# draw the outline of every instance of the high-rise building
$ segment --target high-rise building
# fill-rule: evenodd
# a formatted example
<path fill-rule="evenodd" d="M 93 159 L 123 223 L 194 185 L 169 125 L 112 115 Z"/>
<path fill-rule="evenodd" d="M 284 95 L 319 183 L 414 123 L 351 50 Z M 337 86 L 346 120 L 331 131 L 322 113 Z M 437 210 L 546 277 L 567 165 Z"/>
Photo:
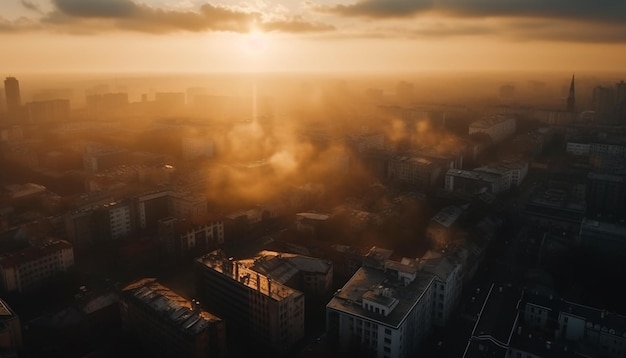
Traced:
<path fill-rule="evenodd" d="M 569 89 L 569 92 L 567 100 L 567 111 L 572 112 L 575 110 L 575 78 L 573 74 L 571 81 Z"/>
<path fill-rule="evenodd" d="M 7 77 L 4 82 L 4 86 L 6 99 L 7 111 L 11 114 L 18 112 L 21 105 L 21 101 L 19 83 L 17 79 L 13 77 Z"/>

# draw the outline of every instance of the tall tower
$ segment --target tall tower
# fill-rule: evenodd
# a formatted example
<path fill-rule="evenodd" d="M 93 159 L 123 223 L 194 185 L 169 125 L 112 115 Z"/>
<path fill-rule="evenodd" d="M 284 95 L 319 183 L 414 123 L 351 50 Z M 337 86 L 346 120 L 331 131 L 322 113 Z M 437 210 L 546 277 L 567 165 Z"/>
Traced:
<path fill-rule="evenodd" d="M 7 111 L 10 113 L 16 113 L 21 105 L 20 91 L 19 87 L 19 83 L 17 79 L 13 77 L 7 77 L 4 82 L 4 85 L 6 100 Z"/>
<path fill-rule="evenodd" d="M 572 75 L 571 84 L 570 83 L 569 94 L 567 100 L 567 110 L 571 112 L 575 111 L 575 80 L 574 75 Z"/>

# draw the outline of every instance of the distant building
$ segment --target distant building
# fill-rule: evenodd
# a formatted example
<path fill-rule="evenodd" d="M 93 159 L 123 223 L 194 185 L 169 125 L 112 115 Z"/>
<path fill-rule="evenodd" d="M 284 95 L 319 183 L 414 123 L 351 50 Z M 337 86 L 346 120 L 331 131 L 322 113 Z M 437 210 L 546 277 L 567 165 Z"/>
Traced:
<path fill-rule="evenodd" d="M 520 186 L 528 172 L 528 161 L 522 161 L 512 162 L 510 161 L 503 161 L 485 166 L 473 169 L 473 172 L 488 173 L 496 174 L 501 176 L 501 191 L 506 191 L 514 187 Z"/>
<path fill-rule="evenodd" d="M 486 192 L 494 194 L 500 193 L 506 189 L 504 183 L 506 178 L 501 175 L 487 172 L 480 172 L 454 169 L 450 169 L 446 172 L 445 183 L 445 190 L 449 192 L 460 192 L 468 194 L 477 194 L 482 192 Z"/>
<path fill-rule="evenodd" d="M 198 158 L 211 158 L 214 154 L 214 144 L 212 139 L 206 138 L 182 137 L 182 155 L 184 160 L 192 160 Z"/>
<path fill-rule="evenodd" d="M 47 123 L 51 123 L 64 121 L 68 121 L 70 118 L 70 101 L 66 99 L 55 99 L 53 100 L 39 101 L 26 103 L 25 107 L 28 122 L 36 124 Z"/>
<path fill-rule="evenodd" d="M 224 322 L 218 317 L 200 308 L 200 303 L 194 300 L 190 302 L 159 283 L 154 279 L 147 278 L 136 281 L 123 288 L 120 294 L 120 314 L 123 329 L 139 340 L 144 348 L 153 355 L 159 357 L 183 357 L 206 358 L 218 357 L 225 358 L 227 354 L 225 342 L 226 337 Z"/>
<path fill-rule="evenodd" d="M 216 313 L 226 321 L 228 332 L 236 332 L 229 336 L 229 347 L 238 350 L 242 350 L 249 355 L 260 348 L 267 354 L 286 355 L 304 336 L 304 310 L 305 298 L 303 293 L 286 286 L 266 275 L 256 271 L 245 262 L 226 257 L 222 252 L 218 250 L 196 259 L 196 289 L 204 305 L 212 312 Z M 246 342 L 245 346 L 240 342 Z"/>
<path fill-rule="evenodd" d="M 21 98 L 20 91 L 19 82 L 16 78 L 12 77 L 7 77 L 4 82 L 4 87 L 6 99 L 7 112 L 11 115 L 14 115 L 20 111 L 21 105 Z"/>
<path fill-rule="evenodd" d="M 538 188 L 529 196 L 524 209 L 524 213 L 530 222 L 537 226 L 548 227 L 552 230 L 559 230 L 577 232 L 585 214 L 586 205 L 584 199 L 579 198 L 575 194 L 564 189 L 555 187 L 555 188 L 546 189 Z"/>
<path fill-rule="evenodd" d="M 497 115 L 470 123 L 469 134 L 482 133 L 489 135 L 494 143 L 498 143 L 511 136 L 516 132 L 516 121 L 514 117 L 512 117 L 501 115 Z"/>
<path fill-rule="evenodd" d="M 399 156 L 389 160 L 387 173 L 389 178 L 395 181 L 419 186 L 428 187 L 433 185 L 439 177 L 441 173 L 441 167 L 435 164 L 431 161 L 423 158 L 410 156 Z"/>
<path fill-rule="evenodd" d="M 95 172 L 112 168 L 124 164 L 128 163 L 129 159 L 128 152 L 125 150 L 114 148 L 110 148 L 99 144 L 91 143 L 87 147 L 83 156 L 83 165 L 85 170 L 91 172 Z"/>
<path fill-rule="evenodd" d="M 575 97 L 575 78 L 573 74 L 570 85 L 567 100 L 567 111 L 572 112 L 574 112 L 576 108 Z"/>
<path fill-rule="evenodd" d="M 125 201 L 113 201 L 106 204 L 87 206 L 67 213 L 64 217 L 66 232 L 70 241 L 78 251 L 82 250 L 96 243 L 120 239 L 128 236 L 136 229 L 136 223 L 135 214 L 132 203 L 129 199 Z"/>
<path fill-rule="evenodd" d="M 171 261 L 176 261 L 186 258 L 203 255 L 217 248 L 224 243 L 224 225 L 222 221 L 210 221 L 202 223 L 194 223 L 182 218 L 168 217 L 159 220 L 158 227 L 158 239 L 162 252 L 167 259 Z"/>
<path fill-rule="evenodd" d="M 4 300 L 0 298 L 0 351 L 6 352 L 4 351 L 16 350 L 22 346 L 22 330 L 20 320 L 16 313 L 14 312 Z"/>
<path fill-rule="evenodd" d="M 59 273 L 67 271 L 70 267 L 74 265 L 74 251 L 72 245 L 66 241 L 60 240 L 50 240 L 18 251 L 3 255 L 0 259 L 0 285 L 5 292 L 17 292 L 19 293 L 33 291 L 45 285 L 46 281 Z"/>
<path fill-rule="evenodd" d="M 418 260 L 405 258 L 400 261 L 390 260 L 391 251 L 382 249 L 372 248 L 364 259 L 363 265 L 341 289 L 337 291 L 326 307 L 326 331 L 329 344 L 340 352 L 354 352 L 360 356 L 377 357 L 411 357 L 416 356 L 424 340 L 431 331 L 435 288 L 435 276 L 418 271 Z"/>

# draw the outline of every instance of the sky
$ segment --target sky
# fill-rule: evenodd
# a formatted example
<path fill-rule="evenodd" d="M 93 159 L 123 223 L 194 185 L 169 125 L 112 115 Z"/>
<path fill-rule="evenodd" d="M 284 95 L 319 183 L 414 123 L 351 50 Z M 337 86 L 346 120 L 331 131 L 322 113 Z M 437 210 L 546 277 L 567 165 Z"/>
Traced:
<path fill-rule="evenodd" d="M 65 72 L 268 72 L 445 71 L 623 71 L 626 60 L 626 0 L 249 0 L 1 0 L 0 5 L 0 41 L 2 48 L 0 67 L 6 74 Z"/>

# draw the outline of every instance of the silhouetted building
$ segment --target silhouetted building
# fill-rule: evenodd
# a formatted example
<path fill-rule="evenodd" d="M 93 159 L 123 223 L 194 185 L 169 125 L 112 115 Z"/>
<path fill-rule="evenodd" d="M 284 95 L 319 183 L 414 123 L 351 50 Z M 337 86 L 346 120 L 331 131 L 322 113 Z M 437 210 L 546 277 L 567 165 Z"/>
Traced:
<path fill-rule="evenodd" d="M 21 98 L 20 91 L 19 82 L 16 78 L 12 77 L 7 77 L 4 82 L 4 86 L 6 99 L 6 104 L 9 115 L 14 115 L 20 111 L 21 103 Z"/>
<path fill-rule="evenodd" d="M 587 193 L 586 197 L 587 207 L 587 215 L 601 217 L 609 219 L 614 219 L 625 218 L 626 202 L 626 184 L 623 176 L 591 172 L 587 176 Z"/>
<path fill-rule="evenodd" d="M 195 300 L 189 301 L 159 283 L 155 279 L 145 278 L 134 282 L 122 289 L 120 296 L 120 313 L 123 329 L 139 340 L 143 347 L 154 356 L 161 357 L 178 357 L 201 358 L 226 357 L 226 335 L 224 323 L 220 318 L 200 308 L 200 303 Z"/>
<path fill-rule="evenodd" d="M 253 270 L 249 263 L 228 258 L 219 250 L 196 259 L 196 289 L 205 307 L 217 314 L 225 320 L 228 332 L 236 332 L 229 336 L 229 351 L 237 350 L 249 356 L 261 349 L 268 355 L 272 354 L 283 355 L 290 353 L 290 349 L 304 337 L 304 310 L 305 298 L 303 293 L 286 286 L 266 275 Z"/>
<path fill-rule="evenodd" d="M 571 81 L 569 89 L 569 91 L 567 99 L 567 111 L 572 112 L 574 112 L 576 107 L 575 98 L 575 78 L 573 74 Z"/>
<path fill-rule="evenodd" d="M 3 299 L 0 298 L 0 352 L 4 352 L 14 350 L 16 350 L 22 346 L 22 330 L 20 320 L 16 314 Z"/>

